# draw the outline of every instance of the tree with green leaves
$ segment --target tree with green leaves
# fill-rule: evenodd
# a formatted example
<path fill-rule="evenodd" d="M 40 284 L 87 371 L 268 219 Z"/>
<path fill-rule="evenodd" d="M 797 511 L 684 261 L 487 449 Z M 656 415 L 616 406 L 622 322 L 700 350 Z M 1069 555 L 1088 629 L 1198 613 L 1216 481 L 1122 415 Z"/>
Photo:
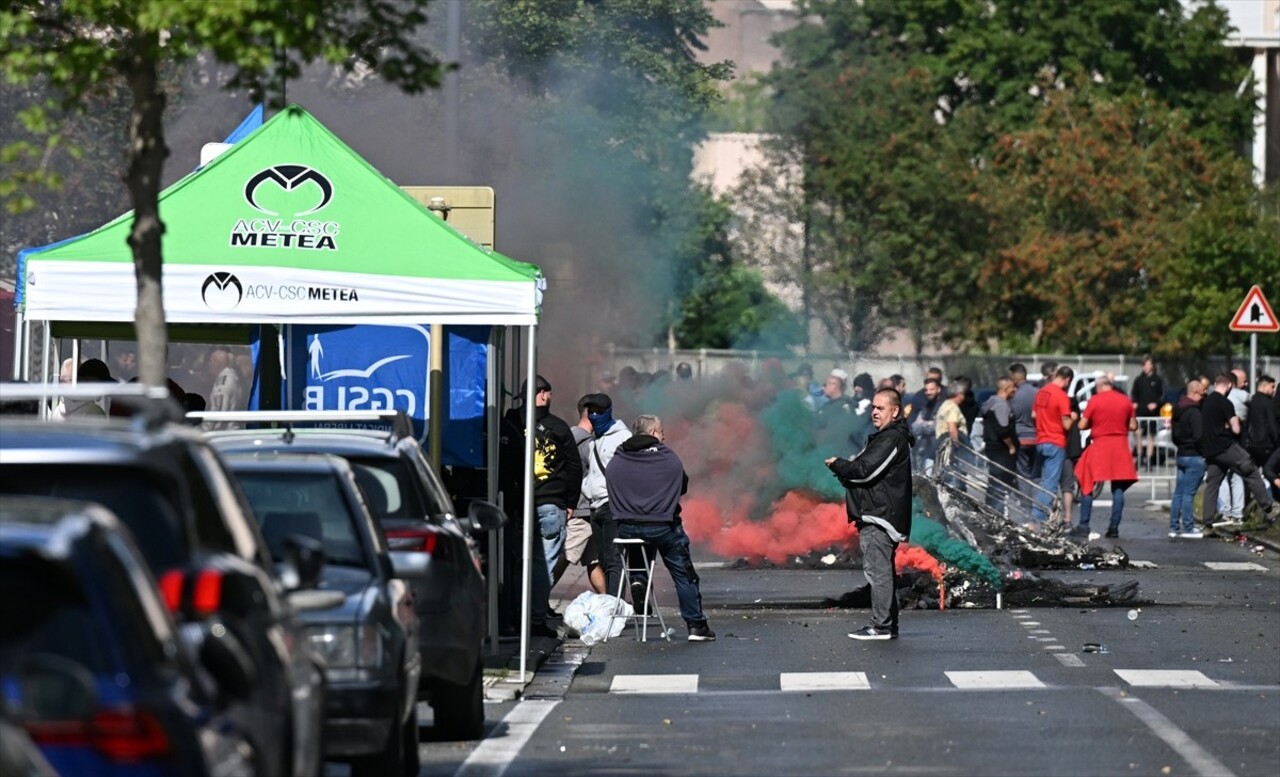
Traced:
<path fill-rule="evenodd" d="M 998 159 L 1009 165 L 1009 142 L 1042 127 L 1055 95 L 1087 89 L 1094 101 L 1143 101 L 1196 118 L 1181 125 L 1181 131 L 1215 161 L 1249 135 L 1253 108 L 1246 89 L 1251 75 L 1224 43 L 1229 30 L 1226 14 L 1212 3 L 1186 7 L 1178 0 L 1138 0 L 1134 2 L 1035 0 L 927 0 L 905 3 L 894 0 L 799 0 L 799 25 L 778 37 L 784 59 L 765 80 L 774 93 L 771 176 L 790 179 L 789 201 L 769 197 L 769 187 L 755 192 L 779 214 L 793 214 L 805 230 L 800 248 L 791 252 L 792 277 L 801 279 L 814 311 L 846 347 L 855 350 L 874 345 L 886 325 L 907 326 L 920 346 L 931 333 L 956 346 L 993 345 L 1007 332 L 1027 343 L 1051 330 L 1050 341 L 1063 347 L 1101 348 L 1100 332 L 1042 316 L 1042 308 L 1015 309 L 999 328 L 975 325 L 975 320 L 998 314 L 976 300 L 1010 299 L 1051 264 L 1027 265 L 1025 277 L 993 271 L 992 259 L 1013 250 L 1050 250 L 1026 235 L 1042 212 L 1035 202 L 1020 210 L 1011 195 L 992 216 L 991 169 Z M 1106 265 L 1131 264 L 1135 247 L 1108 242 L 1055 245 L 1055 258 L 1079 267 L 1095 259 Z M 1132 155 L 1135 143 L 1101 127 L 1077 128 L 1095 143 L 1130 145 L 1096 150 L 1099 155 Z M 1172 172 L 1158 180 L 1203 194 L 1229 187 L 1227 175 L 1209 187 L 1195 180 L 1172 180 Z M 1113 294 L 1102 302 L 1118 302 L 1109 319 L 1139 325 Z M 1144 216 L 1132 206 L 1111 216 L 1120 221 Z M 1073 151 L 1045 149 L 1045 160 Z"/>
<path fill-rule="evenodd" d="M 1006 332 L 1037 333 L 1039 347 L 1104 352 L 1204 353 L 1224 342 L 1225 320 L 1212 325 L 1202 315 L 1222 317 L 1227 300 L 1259 279 L 1280 276 L 1280 244 L 1275 217 L 1265 218 L 1245 160 L 1196 138 L 1184 113 L 1147 98 L 1112 97 L 1088 88 L 1054 93 L 1030 128 L 1003 136 L 995 157 L 979 178 L 980 197 L 989 214 L 994 249 L 983 264 L 975 305 L 988 315 L 971 317 L 971 339 L 997 339 Z"/>
<path fill-rule="evenodd" d="M 134 212 L 130 239 L 137 277 L 136 327 L 141 381 L 149 385 L 164 386 L 166 335 L 161 283 L 163 225 L 158 208 L 161 177 L 168 150 L 165 143 L 166 75 L 185 63 L 207 57 L 228 67 L 231 74 L 223 86 L 232 90 L 247 90 L 252 101 L 264 100 L 278 107 L 286 80 L 298 77 L 306 64 L 321 61 L 350 70 L 367 66 L 410 94 L 438 85 L 443 65 L 416 37 L 426 21 L 426 0 L 316 0 L 304 4 L 261 0 L 239 0 L 233 3 L 195 3 L 150 0 L 10 0 L 0 11 L 0 70 L 12 84 L 44 86 L 50 97 L 23 108 L 18 119 L 34 137 L 48 133 L 48 117 L 57 110 L 75 112 L 94 98 L 118 89 L 128 100 L 128 139 L 123 176 Z M 32 174 L 6 166 L 6 178 L 13 179 Z M 15 163 L 32 155 L 15 153 L 5 158 Z"/>

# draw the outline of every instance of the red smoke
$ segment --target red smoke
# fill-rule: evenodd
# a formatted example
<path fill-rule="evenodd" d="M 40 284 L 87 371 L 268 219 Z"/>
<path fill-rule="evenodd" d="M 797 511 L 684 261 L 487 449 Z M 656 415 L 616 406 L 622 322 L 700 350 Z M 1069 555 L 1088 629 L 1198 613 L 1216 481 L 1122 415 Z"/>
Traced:
<path fill-rule="evenodd" d="M 773 505 L 771 514 L 763 520 L 749 520 L 745 505 L 725 511 L 710 499 L 703 497 L 690 497 L 685 500 L 682 513 L 685 528 L 692 541 L 704 544 L 716 555 L 729 558 L 766 558 L 775 563 L 781 563 L 789 557 L 837 546 L 857 547 L 857 529 L 848 522 L 844 506 L 824 502 L 793 490 Z"/>
<path fill-rule="evenodd" d="M 895 559 L 895 570 L 900 572 L 907 568 L 914 568 L 928 573 L 937 581 L 942 581 L 944 570 L 941 564 L 930 554 L 922 548 L 908 543 L 902 543 L 897 549 Z"/>

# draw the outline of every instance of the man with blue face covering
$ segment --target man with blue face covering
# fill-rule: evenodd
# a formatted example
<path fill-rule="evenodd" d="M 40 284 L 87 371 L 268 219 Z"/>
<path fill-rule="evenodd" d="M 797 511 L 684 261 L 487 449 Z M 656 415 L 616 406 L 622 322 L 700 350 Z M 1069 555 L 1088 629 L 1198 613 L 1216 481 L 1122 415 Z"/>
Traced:
<path fill-rule="evenodd" d="M 586 396 L 583 401 L 593 432 L 589 454 L 582 463 L 584 472 L 582 490 L 591 507 L 592 552 L 604 568 L 607 592 L 617 592 L 622 570 L 621 557 L 613 541 L 617 534 L 617 525 L 610 508 L 605 476 L 606 469 L 619 446 L 632 435 L 625 423 L 613 417 L 613 403 L 608 394 L 598 393 Z"/>

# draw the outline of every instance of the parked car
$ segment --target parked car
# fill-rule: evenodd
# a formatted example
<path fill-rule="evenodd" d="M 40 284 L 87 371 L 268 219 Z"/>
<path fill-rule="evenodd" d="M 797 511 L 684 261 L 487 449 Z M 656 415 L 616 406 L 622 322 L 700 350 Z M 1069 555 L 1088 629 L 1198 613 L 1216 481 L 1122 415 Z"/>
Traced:
<path fill-rule="evenodd" d="M 141 552 L 180 622 L 202 622 L 216 618 L 242 641 L 259 675 L 249 699 L 232 701 L 231 717 L 251 735 L 261 771 L 274 775 L 314 775 L 320 768 L 323 675 L 295 612 L 320 569 L 314 550 L 294 542 L 283 569 L 275 569 L 244 496 L 215 451 L 192 428 L 164 422 L 151 411 L 128 420 L 100 419 L 93 423 L 54 423 L 7 418 L 0 439 L 0 493 L 69 498 L 101 503 L 131 529 Z M 21 392 L 6 386 L 5 399 L 21 398 Z M 287 590 L 280 576 L 294 582 Z M 32 385 L 26 391 L 40 391 L 44 387 Z"/>
<path fill-rule="evenodd" d="M 416 704 L 421 665 L 412 591 L 402 578 L 429 563 L 424 553 L 391 551 L 383 533 L 370 514 L 351 466 L 341 457 L 321 454 L 295 454 L 264 451 L 226 456 L 252 507 L 273 554 L 283 554 L 283 537 L 299 533 L 322 543 L 326 558 L 318 588 L 342 593 L 344 598 L 336 608 L 304 612 L 308 638 L 326 662 L 327 693 L 324 740 L 326 757 L 349 761 L 356 777 L 416 776 L 419 766 Z"/>
<path fill-rule="evenodd" d="M 254 680 L 251 659 L 234 635 L 215 620 L 178 628 L 165 607 L 157 584 L 125 527 L 106 508 L 88 503 L 44 498 L 0 496 L 0 673 L 0 695 L 57 775 L 252 775 L 257 770 L 249 734 L 229 713 L 230 701 L 249 697 Z"/>
<path fill-rule="evenodd" d="M 423 672 L 419 695 L 433 706 L 436 732 L 448 739 L 476 739 L 484 733 L 483 674 L 483 645 L 487 616 L 486 586 L 474 534 L 500 528 L 507 518 L 498 507 L 483 501 L 470 502 L 468 516 L 455 517 L 451 499 L 420 445 L 404 431 L 297 428 L 291 424 L 288 428 L 212 432 L 207 437 L 223 453 L 262 451 L 328 453 L 343 457 L 351 464 L 367 498 L 373 516 L 382 527 L 392 549 L 420 551 L 429 555 L 430 562 L 420 575 L 411 578 L 419 624 Z M 254 414 L 231 414 L 238 420 L 252 419 Z M 303 416 L 286 412 L 273 415 L 285 418 Z"/>

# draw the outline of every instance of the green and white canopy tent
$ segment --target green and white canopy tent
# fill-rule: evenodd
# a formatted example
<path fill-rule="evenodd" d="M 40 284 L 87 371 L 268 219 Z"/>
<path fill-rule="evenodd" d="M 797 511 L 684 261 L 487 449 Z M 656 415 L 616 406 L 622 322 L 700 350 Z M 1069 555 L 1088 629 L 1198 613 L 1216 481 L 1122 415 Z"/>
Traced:
<path fill-rule="evenodd" d="M 301 108 L 292 105 L 203 168 L 162 191 L 158 207 L 166 228 L 162 241 L 165 320 L 175 324 L 344 323 L 453 323 L 528 326 L 536 323 L 544 281 L 539 268 L 481 248 L 411 198 Z M 132 322 L 137 298 L 133 259 L 127 238 L 133 222 L 130 212 L 87 234 L 20 257 L 19 302 L 26 321 Z"/>
<path fill-rule="evenodd" d="M 229 330 L 259 324 L 477 324 L 528 327 L 526 375 L 535 373 L 536 331 L 545 280 L 540 269 L 478 246 L 405 193 L 304 110 L 291 105 L 209 163 L 161 192 L 163 304 L 172 339 L 215 342 L 232 340 Z M 87 234 L 48 246 L 19 253 L 17 301 L 24 322 L 45 322 L 46 347 L 51 329 L 60 336 L 133 339 L 137 281 L 128 239 L 133 217 L 132 211 Z M 496 361 L 490 358 L 489 405 L 492 420 L 491 439 L 496 441 Z M 524 536 L 532 536 L 532 488 L 525 489 Z M 533 381 L 527 381 L 526 424 L 533 426 Z M 530 569 L 529 546 L 526 542 L 522 588 L 528 592 Z M 533 439 L 527 436 L 525 471 L 533 471 Z M 528 597 L 526 592 L 522 634 L 528 636 Z"/>

